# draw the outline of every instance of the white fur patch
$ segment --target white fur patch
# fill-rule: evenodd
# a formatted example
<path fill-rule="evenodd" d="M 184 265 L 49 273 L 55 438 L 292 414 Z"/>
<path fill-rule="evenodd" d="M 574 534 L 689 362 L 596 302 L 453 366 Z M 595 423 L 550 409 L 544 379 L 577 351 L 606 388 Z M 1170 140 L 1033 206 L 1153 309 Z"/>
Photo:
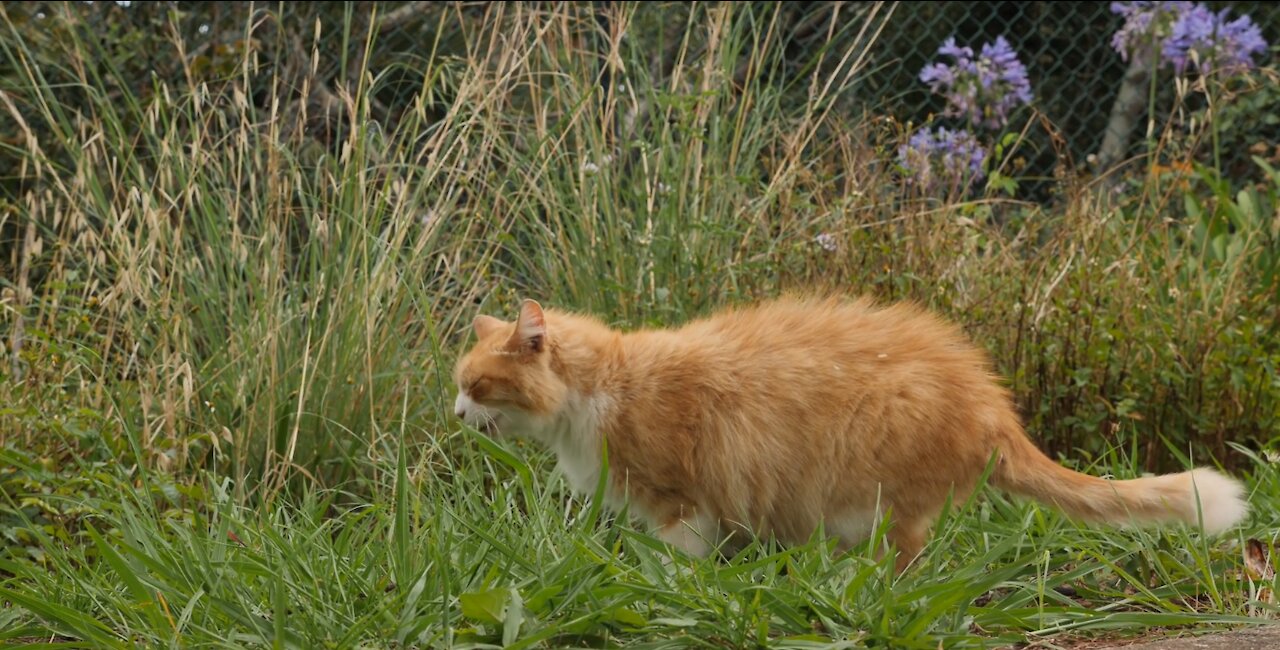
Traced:
<path fill-rule="evenodd" d="M 547 446 L 556 456 L 558 465 L 572 490 L 580 494 L 589 495 L 595 493 L 601 470 L 601 427 L 613 405 L 612 397 L 602 393 L 586 396 L 570 390 L 558 414 L 547 416 L 534 415 L 517 409 L 485 409 L 460 392 L 456 408 L 465 409 L 468 422 L 474 417 L 478 422 L 486 417 L 500 425 L 500 433 L 506 436 L 524 436 Z M 610 495 L 610 505 L 618 505 L 617 495 Z M 473 416 L 473 410 L 486 414 Z"/>
<path fill-rule="evenodd" d="M 692 556 L 701 557 L 708 555 L 719 539 L 719 530 L 712 520 L 699 514 L 672 524 L 657 533 L 659 539 Z"/>
<path fill-rule="evenodd" d="M 459 391 L 455 403 L 455 414 L 462 418 L 468 425 L 474 428 L 479 428 L 486 424 L 495 424 L 497 413 L 476 402 L 463 391 Z"/>
<path fill-rule="evenodd" d="M 1195 510 L 1196 502 L 1192 502 L 1191 516 L 1202 518 L 1204 530 L 1210 534 L 1217 534 L 1225 531 L 1240 523 L 1248 513 L 1248 506 L 1243 497 L 1244 489 L 1242 484 L 1215 471 L 1204 467 L 1190 471 L 1193 493 L 1199 496 L 1199 513 Z"/>
<path fill-rule="evenodd" d="M 598 394 L 587 397 L 572 391 L 565 402 L 552 436 L 546 440 L 557 456 L 558 464 L 572 488 L 581 494 L 590 494 L 595 490 L 602 467 L 600 428 L 614 402 L 606 395 Z"/>
<path fill-rule="evenodd" d="M 871 508 L 870 510 L 855 510 L 842 513 L 838 516 L 829 518 L 825 523 L 826 532 L 839 538 L 841 545 L 846 548 L 850 548 L 868 539 L 874 532 L 884 513 Z"/>
<path fill-rule="evenodd" d="M 455 414 L 461 417 L 465 417 L 469 411 L 475 408 L 475 403 L 470 397 L 466 395 L 464 391 L 459 391 L 455 401 Z"/>

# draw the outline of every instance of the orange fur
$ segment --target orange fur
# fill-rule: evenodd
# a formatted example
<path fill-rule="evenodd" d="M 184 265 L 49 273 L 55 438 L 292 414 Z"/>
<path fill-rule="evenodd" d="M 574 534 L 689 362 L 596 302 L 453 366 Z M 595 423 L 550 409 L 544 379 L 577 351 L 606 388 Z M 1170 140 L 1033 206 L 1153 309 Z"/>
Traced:
<path fill-rule="evenodd" d="M 458 416 L 501 435 L 524 435 L 551 447 L 575 490 L 593 491 L 599 476 L 601 441 L 608 441 L 610 503 L 627 501 L 663 540 L 697 555 L 756 534 L 786 543 L 806 542 L 820 524 L 847 548 L 868 536 L 885 512 L 893 522 L 888 537 L 897 550 L 900 571 L 921 551 L 928 529 L 949 498 L 967 498 L 993 455 L 997 458 L 992 482 L 999 487 L 1057 505 L 1072 515 L 1099 522 L 1164 521 L 1202 522 L 1211 533 L 1234 526 L 1246 513 L 1240 484 L 1208 469 L 1158 477 L 1113 482 L 1071 471 L 1050 460 L 1026 437 L 1009 392 L 996 382 L 988 357 L 955 327 L 909 304 L 879 307 L 866 300 L 784 298 L 748 308 L 734 309 L 673 329 L 621 332 L 590 317 L 544 309 L 526 300 L 515 323 L 481 315 L 474 321 L 477 343 L 457 364 Z"/>

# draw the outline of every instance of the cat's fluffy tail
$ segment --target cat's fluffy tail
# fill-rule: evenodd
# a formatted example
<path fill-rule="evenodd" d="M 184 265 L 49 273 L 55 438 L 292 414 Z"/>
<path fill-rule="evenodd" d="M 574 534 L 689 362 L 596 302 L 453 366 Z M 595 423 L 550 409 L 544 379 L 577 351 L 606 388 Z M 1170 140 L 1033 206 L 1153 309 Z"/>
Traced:
<path fill-rule="evenodd" d="M 1179 521 L 1195 526 L 1202 526 L 1206 533 L 1217 534 L 1236 526 L 1246 515 L 1248 508 L 1241 483 L 1212 469 L 1200 468 L 1180 473 L 1127 480 L 1106 480 L 1070 470 L 1048 458 L 1018 429 L 1001 446 L 1001 454 L 992 482 L 1000 488 L 1056 506 L 1071 516 L 1089 521 L 1118 525 Z"/>

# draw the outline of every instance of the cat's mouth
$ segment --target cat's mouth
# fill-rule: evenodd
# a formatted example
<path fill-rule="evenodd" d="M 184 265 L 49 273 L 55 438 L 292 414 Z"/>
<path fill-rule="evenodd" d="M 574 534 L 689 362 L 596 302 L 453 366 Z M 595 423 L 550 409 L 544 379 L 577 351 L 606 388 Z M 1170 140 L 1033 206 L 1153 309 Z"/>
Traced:
<path fill-rule="evenodd" d="M 494 437 L 500 434 L 499 418 L 497 414 L 487 413 L 473 419 L 469 419 L 468 424 L 476 430 L 488 436 Z"/>

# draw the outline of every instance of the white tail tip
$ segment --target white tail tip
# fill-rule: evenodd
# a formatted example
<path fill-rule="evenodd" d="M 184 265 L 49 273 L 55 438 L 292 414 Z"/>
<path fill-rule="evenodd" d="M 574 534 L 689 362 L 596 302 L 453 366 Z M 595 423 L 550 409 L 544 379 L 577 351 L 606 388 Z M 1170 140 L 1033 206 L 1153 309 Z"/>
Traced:
<path fill-rule="evenodd" d="M 1230 529 L 1240 523 L 1248 513 L 1248 506 L 1244 498 L 1244 486 L 1238 481 L 1207 468 L 1199 468 L 1189 472 L 1192 483 L 1192 493 L 1199 496 L 1199 511 L 1196 510 L 1196 502 L 1191 502 L 1192 510 L 1190 514 L 1193 523 L 1198 523 L 1195 517 L 1199 516 L 1206 534 L 1218 534 Z"/>

